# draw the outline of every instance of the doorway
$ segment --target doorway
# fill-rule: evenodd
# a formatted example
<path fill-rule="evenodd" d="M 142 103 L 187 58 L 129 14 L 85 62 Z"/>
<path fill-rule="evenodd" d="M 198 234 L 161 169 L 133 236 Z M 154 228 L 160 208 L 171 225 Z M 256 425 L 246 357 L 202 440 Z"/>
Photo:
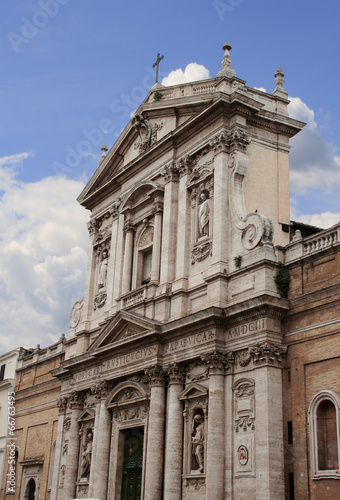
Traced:
<path fill-rule="evenodd" d="M 31 479 L 28 486 L 28 500 L 35 500 L 36 485 L 34 479 Z"/>
<path fill-rule="evenodd" d="M 142 475 L 143 465 L 143 451 L 144 431 L 144 427 L 137 427 L 130 429 L 126 429 L 122 431 L 124 435 L 124 447 L 123 468 L 122 479 L 121 500 L 140 500 L 141 498 Z"/>

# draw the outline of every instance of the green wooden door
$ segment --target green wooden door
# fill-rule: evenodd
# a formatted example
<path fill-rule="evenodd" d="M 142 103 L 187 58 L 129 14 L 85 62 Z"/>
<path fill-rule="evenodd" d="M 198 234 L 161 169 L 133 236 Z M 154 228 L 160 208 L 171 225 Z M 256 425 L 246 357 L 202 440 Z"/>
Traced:
<path fill-rule="evenodd" d="M 122 488 L 121 500 L 141 500 L 141 494 L 142 473 L 143 459 L 143 451 L 144 427 L 135 428 L 124 430 L 124 460 L 123 465 Z"/>

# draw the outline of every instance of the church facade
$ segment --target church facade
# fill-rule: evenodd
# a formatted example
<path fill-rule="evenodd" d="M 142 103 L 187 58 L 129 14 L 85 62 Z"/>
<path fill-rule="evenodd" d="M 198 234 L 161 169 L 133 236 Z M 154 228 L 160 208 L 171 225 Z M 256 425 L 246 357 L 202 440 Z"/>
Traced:
<path fill-rule="evenodd" d="M 50 494 L 51 500 L 86 498 L 125 500 L 211 500 L 255 498 L 267 499 L 322 498 L 320 491 L 336 492 L 339 476 L 339 377 L 334 376 L 338 365 L 324 356 L 322 365 L 310 367 L 320 356 L 317 345 L 308 346 L 319 335 L 319 324 L 335 358 L 339 355 L 335 341 L 338 330 L 334 300 L 339 292 L 339 226 L 317 238 L 293 227 L 289 217 L 289 139 L 301 130 L 304 124 L 289 117 L 282 69 L 277 69 L 272 95 L 246 86 L 231 68 L 229 43 L 225 43 L 222 69 L 214 79 L 168 87 L 156 84 L 109 152 L 104 146 L 100 165 L 78 199 L 92 213 L 88 227 L 90 238 L 85 295 L 72 309 L 70 331 L 64 346 L 65 360 L 51 372 L 61 383 Z M 326 442 L 332 432 L 336 445 L 330 457 L 323 456 L 318 425 L 321 402 L 326 415 L 336 418 L 325 430 Z M 311 450 L 306 432 L 308 410 L 314 430 L 314 466 L 308 463 Z M 331 266 L 333 279 L 328 296 L 322 283 L 320 266 Z M 309 400 L 301 399 L 301 372 L 311 370 L 304 378 Z M 305 441 L 293 449 L 286 444 L 294 434 L 295 446 L 305 429 Z M 291 277 L 292 301 L 288 300 L 288 271 Z M 317 254 L 319 268 L 308 269 Z M 330 371 L 333 385 L 326 377 Z"/>

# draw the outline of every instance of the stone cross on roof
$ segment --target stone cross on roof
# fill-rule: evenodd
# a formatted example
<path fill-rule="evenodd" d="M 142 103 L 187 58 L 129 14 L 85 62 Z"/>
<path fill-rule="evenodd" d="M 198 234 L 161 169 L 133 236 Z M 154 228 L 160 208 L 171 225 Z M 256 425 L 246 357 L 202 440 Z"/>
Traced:
<path fill-rule="evenodd" d="M 156 75 L 156 83 L 158 83 L 159 66 L 160 61 L 164 58 L 164 55 L 160 56 L 160 53 L 157 54 L 157 59 L 155 63 L 154 63 L 152 67 L 153 67 L 153 68 L 157 66 Z"/>

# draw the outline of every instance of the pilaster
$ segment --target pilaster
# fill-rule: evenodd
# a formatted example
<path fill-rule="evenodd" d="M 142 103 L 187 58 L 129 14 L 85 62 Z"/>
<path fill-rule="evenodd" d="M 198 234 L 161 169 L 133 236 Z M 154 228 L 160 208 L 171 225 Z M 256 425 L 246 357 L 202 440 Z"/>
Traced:
<path fill-rule="evenodd" d="M 206 500 L 224 500 L 224 495 L 225 454 L 225 398 L 224 379 L 225 367 L 227 363 L 224 353 L 214 352 L 201 359 L 206 362 L 209 369 L 209 392 L 208 415 L 208 435 L 206 459 Z"/>
<path fill-rule="evenodd" d="M 106 407 L 106 399 L 108 392 L 108 388 L 105 381 L 96 386 L 95 390 L 97 399 L 96 410 L 96 417 L 94 431 L 94 452 L 92 456 L 89 489 L 89 496 L 94 497 L 100 500 L 106 500 L 108 481 L 108 470 L 110 447 L 111 423 L 111 415 L 109 411 Z"/>
<path fill-rule="evenodd" d="M 163 369 L 158 364 L 156 366 L 147 370 L 146 373 L 149 378 L 149 383 L 151 388 L 148 433 L 146 459 L 145 484 L 145 500 L 161 500 L 163 487 L 163 457 L 164 435 L 165 394 L 165 385 Z"/>
<path fill-rule="evenodd" d="M 80 442 L 79 435 L 79 426 L 78 419 L 82 410 L 82 403 L 78 394 L 75 392 L 69 396 L 69 407 L 71 410 L 71 421 L 69 433 L 69 439 L 66 466 L 66 473 L 63 491 L 63 500 L 69 500 L 75 497 L 76 491 L 76 486 L 78 467 Z"/>
<path fill-rule="evenodd" d="M 164 191 L 164 205 L 163 226 L 162 245 L 161 268 L 161 275 L 160 280 L 161 284 L 170 283 L 174 280 L 175 270 L 176 248 L 176 236 L 178 213 L 178 170 L 176 165 L 172 161 L 170 166 L 166 166 L 163 170 L 166 183 Z"/>
<path fill-rule="evenodd" d="M 131 224 L 127 223 L 124 228 L 125 234 L 126 232 L 125 241 L 124 262 L 123 266 L 122 289 L 122 294 L 130 292 L 131 282 L 132 262 L 133 250 L 133 245 L 134 229 Z"/>
<path fill-rule="evenodd" d="M 181 402 L 179 396 L 183 390 L 185 370 L 183 366 L 176 362 L 165 369 L 169 377 L 167 423 L 166 437 L 165 456 L 164 494 L 164 500 L 181 500 L 182 496 L 182 463 L 183 441 L 183 411 Z"/>
<path fill-rule="evenodd" d="M 68 399 L 66 397 L 62 397 L 57 401 L 57 405 L 59 408 L 58 423 L 57 432 L 57 436 L 55 450 L 54 464 L 52 482 L 50 500 L 58 500 L 59 479 L 62 448 L 63 432 L 65 417 L 65 413 L 67 406 Z"/>
<path fill-rule="evenodd" d="M 151 278 L 151 282 L 155 283 L 159 283 L 160 275 L 161 252 L 162 236 L 162 211 L 160 206 L 154 208 L 154 233 L 153 250 L 152 259 Z"/>

